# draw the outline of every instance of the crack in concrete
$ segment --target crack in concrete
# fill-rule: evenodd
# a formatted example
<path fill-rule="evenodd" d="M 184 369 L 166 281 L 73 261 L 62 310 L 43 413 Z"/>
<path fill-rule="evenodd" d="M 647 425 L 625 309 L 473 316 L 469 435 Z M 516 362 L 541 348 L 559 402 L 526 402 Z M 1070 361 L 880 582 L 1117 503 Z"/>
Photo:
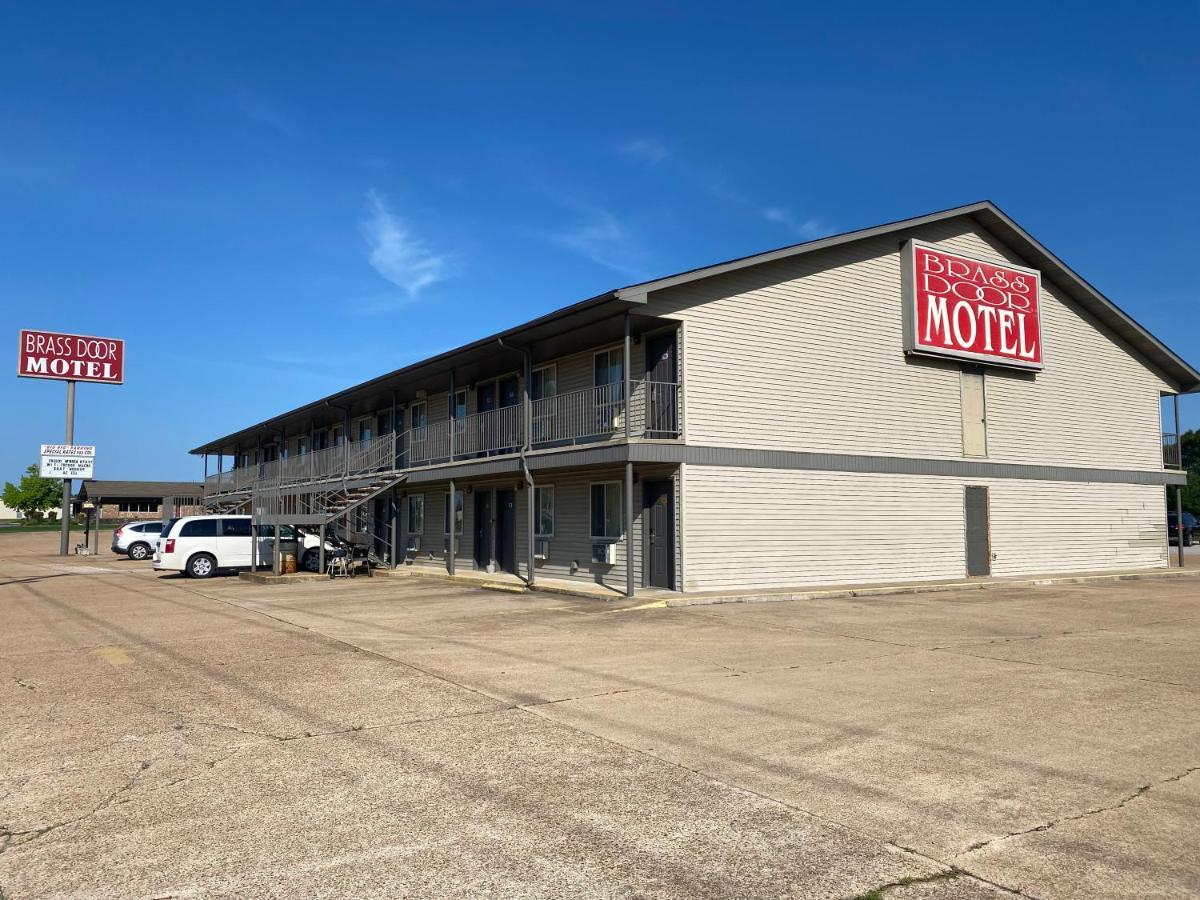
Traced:
<path fill-rule="evenodd" d="M 1191 774 L 1200 770 L 1200 766 L 1192 766 L 1177 774 L 1155 782 L 1142 785 L 1113 804 L 1090 809 L 1056 819 L 1025 829 L 1012 832 L 969 845 L 967 849 L 955 855 L 954 860 L 998 843 L 1031 834 L 1045 832 L 1064 824 L 1089 818 L 1093 816 L 1121 809 L 1131 802 L 1145 795 L 1154 789 L 1170 783 L 1177 782 Z"/>
<path fill-rule="evenodd" d="M 0 826 L 0 854 L 6 853 L 9 849 L 29 843 L 61 828 L 84 821 L 96 815 L 117 801 L 124 794 L 135 786 L 143 773 L 151 767 L 152 762 L 143 760 L 139 764 L 138 770 L 122 785 L 111 792 L 89 811 L 79 816 L 39 828 L 13 832 L 5 826 Z"/>
<path fill-rule="evenodd" d="M 945 871 L 932 873 L 928 875 L 905 877 L 888 882 L 853 896 L 848 900 L 881 900 L 890 891 L 895 888 L 932 883 L 957 879 L 960 875 L 959 871 L 952 867 Z"/>

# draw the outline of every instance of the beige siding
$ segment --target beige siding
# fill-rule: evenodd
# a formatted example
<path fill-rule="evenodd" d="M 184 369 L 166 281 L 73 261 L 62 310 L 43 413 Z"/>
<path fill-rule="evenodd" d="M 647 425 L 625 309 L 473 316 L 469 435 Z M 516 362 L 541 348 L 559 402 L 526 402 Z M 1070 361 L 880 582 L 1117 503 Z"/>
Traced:
<path fill-rule="evenodd" d="M 1163 488 L 1152 486 L 818 472 L 688 465 L 685 470 L 684 528 L 687 545 L 686 591 L 960 578 L 965 576 L 964 486 L 974 484 L 989 486 L 993 575 L 1141 568 L 1166 564 Z"/>
<path fill-rule="evenodd" d="M 679 318 L 686 323 L 686 412 L 689 444 L 948 458 L 963 457 L 958 364 L 905 358 L 903 347 L 899 238 L 891 236 L 834 248 L 669 289 L 651 298 L 647 313 Z M 989 368 L 987 379 L 990 460 L 1147 469 L 1160 468 L 1158 391 L 1169 387 L 1048 283 L 1042 297 L 1046 370 L 1035 376 Z M 1022 262 L 959 219 L 920 230 L 914 235 L 975 256 Z"/>
<path fill-rule="evenodd" d="M 988 485 L 994 576 L 1023 575 L 1064 571 L 1100 571 L 1167 565 L 1164 488 L 1158 486 L 1001 480 L 971 482 Z"/>

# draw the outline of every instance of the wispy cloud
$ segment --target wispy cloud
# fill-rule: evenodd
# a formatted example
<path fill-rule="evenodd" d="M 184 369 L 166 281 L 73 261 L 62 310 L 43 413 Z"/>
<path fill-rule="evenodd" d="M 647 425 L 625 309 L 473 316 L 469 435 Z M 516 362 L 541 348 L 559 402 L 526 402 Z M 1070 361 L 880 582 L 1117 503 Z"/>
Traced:
<path fill-rule="evenodd" d="M 432 251 L 423 241 L 413 235 L 406 225 L 391 211 L 383 197 L 373 189 L 367 193 L 367 215 L 359 227 L 367 246 L 369 263 L 384 279 L 403 290 L 409 300 L 416 298 L 421 291 L 449 276 L 449 257 Z"/>
<path fill-rule="evenodd" d="M 579 206 L 580 220 L 570 228 L 549 236 L 553 242 L 574 251 L 599 264 L 625 275 L 640 276 L 639 262 L 644 256 L 627 227 L 607 210 L 593 207 Z"/>
<path fill-rule="evenodd" d="M 659 140 L 652 138 L 637 138 L 625 142 L 617 146 L 617 152 L 633 160 L 650 166 L 654 166 L 660 163 L 671 155 L 669 149 Z"/>
<path fill-rule="evenodd" d="M 241 85 L 236 85 L 231 88 L 233 103 L 240 113 L 250 121 L 293 138 L 299 137 L 300 132 L 296 116 L 287 106 L 264 94 Z"/>
<path fill-rule="evenodd" d="M 810 240 L 830 234 L 831 230 L 826 225 L 816 218 L 801 218 L 795 215 L 788 209 L 781 207 L 769 207 L 762 210 L 762 217 L 768 221 L 782 225 L 797 236 L 805 240 Z"/>

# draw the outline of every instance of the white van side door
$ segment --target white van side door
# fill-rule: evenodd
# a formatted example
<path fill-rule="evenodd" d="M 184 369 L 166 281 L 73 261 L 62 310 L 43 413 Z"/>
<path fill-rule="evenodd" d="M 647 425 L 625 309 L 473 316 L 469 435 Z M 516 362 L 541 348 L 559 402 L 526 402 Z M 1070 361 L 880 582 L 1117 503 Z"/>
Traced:
<path fill-rule="evenodd" d="M 222 518 L 218 541 L 219 563 L 222 567 L 248 567 L 251 563 L 251 520 L 247 517 Z"/>

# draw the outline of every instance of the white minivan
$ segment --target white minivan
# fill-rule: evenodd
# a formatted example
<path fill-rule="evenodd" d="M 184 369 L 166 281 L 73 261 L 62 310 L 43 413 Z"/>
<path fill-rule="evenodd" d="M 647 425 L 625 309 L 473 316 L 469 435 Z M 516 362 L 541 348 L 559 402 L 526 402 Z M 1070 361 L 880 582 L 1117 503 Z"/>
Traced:
<path fill-rule="evenodd" d="M 196 578 L 208 578 L 223 569 L 250 568 L 252 560 L 252 528 L 250 515 L 202 515 L 177 518 L 167 522 L 157 542 L 153 560 L 153 569 L 161 571 L 178 571 Z M 274 525 L 260 525 L 257 556 L 260 566 L 272 565 L 274 546 Z M 294 553 L 297 549 L 297 533 L 291 526 L 283 525 L 280 529 L 281 550 Z M 316 536 L 304 535 L 305 546 L 311 541 L 314 546 L 319 542 Z"/>

